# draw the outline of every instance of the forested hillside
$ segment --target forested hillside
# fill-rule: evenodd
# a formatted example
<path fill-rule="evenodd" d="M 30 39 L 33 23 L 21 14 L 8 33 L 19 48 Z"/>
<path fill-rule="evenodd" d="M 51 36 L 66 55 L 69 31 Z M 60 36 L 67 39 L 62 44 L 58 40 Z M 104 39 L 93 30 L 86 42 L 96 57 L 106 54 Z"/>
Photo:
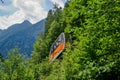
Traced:
<path fill-rule="evenodd" d="M 120 21 L 120 1 L 118 0 L 86 0 L 72 0 L 68 2 L 65 5 L 64 9 L 56 7 L 55 5 L 54 10 L 50 10 L 46 19 L 44 36 L 39 38 L 37 42 L 34 44 L 34 48 L 33 52 L 32 57 L 26 60 L 23 56 L 19 54 L 19 50 L 15 49 L 9 52 L 7 58 L 3 59 L 1 55 L 0 59 L 1 57 L 0 70 L 0 79 L 3 80 L 120 80 Z M 52 44 L 54 42 L 61 32 L 64 32 L 66 37 L 66 47 L 65 49 L 62 53 L 62 59 L 57 59 L 51 63 L 48 60 L 50 47 Z"/>
<path fill-rule="evenodd" d="M 26 20 L 23 22 L 19 24 L 15 24 L 11 26 L 7 29 L 3 30 L 0 31 L 0 51 L 5 58 L 6 56 L 9 51 L 10 50 L 16 48 L 14 47 L 18 47 L 20 51 L 20 53 L 25 55 L 26 57 L 30 57 L 31 54 L 33 49 L 33 45 L 40 35 L 41 37 L 44 33 L 45 21 L 45 19 L 42 20 L 34 24 L 32 24 L 28 21 Z M 38 35 L 39 33 L 39 36 Z"/>

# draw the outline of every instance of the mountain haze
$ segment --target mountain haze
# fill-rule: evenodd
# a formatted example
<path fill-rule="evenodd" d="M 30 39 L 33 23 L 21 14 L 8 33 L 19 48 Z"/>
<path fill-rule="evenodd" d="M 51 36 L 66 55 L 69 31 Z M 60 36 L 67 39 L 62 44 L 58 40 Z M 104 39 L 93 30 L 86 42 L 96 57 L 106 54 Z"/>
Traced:
<path fill-rule="evenodd" d="M 38 36 L 38 34 L 43 34 L 44 30 L 44 21 L 46 20 L 42 20 L 36 23 L 37 24 L 32 24 L 27 20 L 26 20 L 20 24 L 15 24 L 9 27 L 8 29 L 4 30 L 0 30 L 0 52 L 4 55 L 2 56 L 6 56 L 7 52 L 12 49 L 16 47 L 17 47 L 19 48 L 21 53 L 25 54 L 26 56 L 30 56 L 31 52 L 33 49 L 33 45 L 36 40 L 37 40 Z"/>

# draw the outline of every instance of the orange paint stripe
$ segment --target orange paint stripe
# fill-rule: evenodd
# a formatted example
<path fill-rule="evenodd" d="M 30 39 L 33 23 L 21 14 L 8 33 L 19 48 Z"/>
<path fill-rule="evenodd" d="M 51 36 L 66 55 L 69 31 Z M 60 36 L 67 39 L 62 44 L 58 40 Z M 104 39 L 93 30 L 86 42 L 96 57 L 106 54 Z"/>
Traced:
<path fill-rule="evenodd" d="M 50 58 L 54 58 L 56 56 L 58 52 L 62 50 L 65 44 L 64 42 L 60 43 L 59 45 L 50 56 Z"/>

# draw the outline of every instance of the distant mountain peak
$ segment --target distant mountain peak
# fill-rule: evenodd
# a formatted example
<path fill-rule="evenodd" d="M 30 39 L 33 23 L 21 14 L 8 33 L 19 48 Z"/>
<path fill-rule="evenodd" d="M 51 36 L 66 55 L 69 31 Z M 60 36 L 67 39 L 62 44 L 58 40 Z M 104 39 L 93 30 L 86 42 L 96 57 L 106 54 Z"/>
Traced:
<path fill-rule="evenodd" d="M 35 24 L 32 24 L 27 20 L 23 21 L 22 23 L 18 23 L 11 26 L 7 29 L 6 30 L 2 30 L 2 32 L 0 29 L 0 51 L 5 58 L 7 54 L 7 53 L 16 46 L 19 48 L 21 53 L 25 53 L 25 56 L 30 56 L 33 49 L 33 46 L 35 42 L 38 38 L 38 36 L 39 38 L 38 33 L 43 34 L 44 34 L 44 29 L 45 25 L 44 22 L 46 21 L 42 20 L 40 21 Z"/>
<path fill-rule="evenodd" d="M 2 31 L 2 29 L 0 29 L 0 34 Z"/>
<path fill-rule="evenodd" d="M 24 24 L 32 24 L 30 21 L 26 20 L 25 20 L 21 23 Z"/>

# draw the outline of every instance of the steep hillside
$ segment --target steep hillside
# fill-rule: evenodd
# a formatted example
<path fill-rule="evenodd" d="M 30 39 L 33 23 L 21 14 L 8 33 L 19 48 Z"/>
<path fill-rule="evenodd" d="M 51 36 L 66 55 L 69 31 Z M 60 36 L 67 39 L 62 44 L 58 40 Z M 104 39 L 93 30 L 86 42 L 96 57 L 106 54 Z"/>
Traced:
<path fill-rule="evenodd" d="M 0 35 L 2 31 L 0 28 Z"/>
<path fill-rule="evenodd" d="M 71 0 L 67 3 L 66 3 L 65 7 L 63 10 L 59 8 L 57 8 L 53 9 L 56 11 L 49 11 L 48 16 L 46 20 L 46 25 L 45 36 L 44 38 L 40 38 L 36 43 L 34 47 L 33 56 L 34 63 L 37 64 L 39 63 L 41 65 L 36 72 L 39 72 L 35 75 L 37 79 L 39 75 L 39 79 L 44 80 L 60 80 L 58 79 L 65 80 L 120 80 L 120 51 L 120 21 L 119 23 L 120 17 L 120 1 L 118 0 L 115 1 L 111 0 L 102 1 L 100 0 Z M 49 53 L 50 47 L 52 44 L 56 39 L 61 32 L 64 32 L 66 37 L 66 48 L 64 52 L 62 52 L 62 56 L 60 56 L 64 59 L 57 59 L 53 62 L 51 62 L 51 65 L 47 65 L 48 62 L 46 57 L 49 57 Z M 46 60 L 46 65 L 45 62 L 45 58 Z M 57 53 L 53 54 L 54 55 Z"/>
<path fill-rule="evenodd" d="M 13 35 L 14 34 L 16 34 L 18 32 L 30 27 L 31 26 L 33 25 L 28 21 L 26 19 L 23 23 L 19 24 L 15 24 L 9 27 L 8 29 L 2 30 L 2 33 L 0 35 L 0 41 L 4 40 Z"/>
<path fill-rule="evenodd" d="M 38 37 L 38 33 L 43 34 L 44 28 L 44 20 L 41 21 L 35 24 L 31 24 L 30 22 L 26 20 L 25 22 L 24 20 L 24 22 L 20 24 L 16 24 L 11 26 L 7 29 L 2 31 L 0 35 L 0 52 L 4 55 L 2 56 L 6 56 L 7 52 L 12 49 L 16 47 L 17 47 L 19 48 L 21 53 L 25 54 L 26 56 L 30 56 L 31 52 L 33 49 L 33 45 L 36 40 Z"/>
<path fill-rule="evenodd" d="M 4 60 L 3 60 L 1 56 L 0 71 L 0 79 L 3 80 L 120 80 L 120 13 L 120 0 L 66 0 L 68 1 L 65 5 L 64 9 L 59 8 L 55 5 L 54 10 L 50 10 L 46 19 L 45 24 L 45 32 L 43 37 L 41 37 L 35 42 L 32 57 L 25 59 L 24 58 L 17 49 L 12 50 L 7 56 L 8 58 Z M 52 62 L 49 61 L 50 46 L 51 46 L 59 35 L 59 34 L 63 32 L 64 32 L 66 40 L 66 46 L 60 57 L 56 59 Z M 53 57 L 57 52 L 57 50 L 54 50 L 54 52 Z M 23 34 L 18 34 L 21 35 Z"/>

